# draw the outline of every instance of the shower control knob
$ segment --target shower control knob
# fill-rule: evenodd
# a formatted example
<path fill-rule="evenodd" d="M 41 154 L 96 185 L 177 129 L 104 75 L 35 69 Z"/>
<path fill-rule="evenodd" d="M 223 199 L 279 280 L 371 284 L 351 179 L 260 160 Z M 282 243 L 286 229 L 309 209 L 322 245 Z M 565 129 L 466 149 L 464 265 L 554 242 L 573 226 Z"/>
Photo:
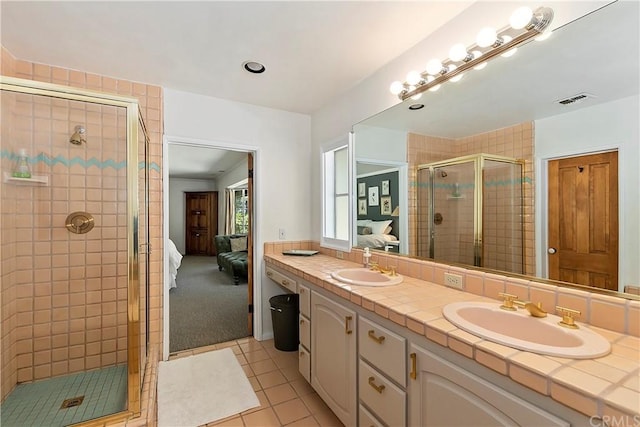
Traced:
<path fill-rule="evenodd" d="M 548 253 L 553 255 L 554 254 L 558 251 L 554 248 L 552 247 L 548 249 Z"/>

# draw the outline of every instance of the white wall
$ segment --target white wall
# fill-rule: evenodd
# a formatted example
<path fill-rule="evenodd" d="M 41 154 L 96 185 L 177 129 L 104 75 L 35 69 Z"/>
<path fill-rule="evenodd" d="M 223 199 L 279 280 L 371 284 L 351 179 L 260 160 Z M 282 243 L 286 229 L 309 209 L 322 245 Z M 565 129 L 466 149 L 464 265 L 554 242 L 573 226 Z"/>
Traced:
<path fill-rule="evenodd" d="M 312 161 L 310 146 L 310 116 L 277 110 L 179 91 L 164 89 L 164 122 L 165 140 L 235 148 L 241 151 L 256 151 L 254 166 L 254 179 L 256 187 L 254 244 L 256 260 L 254 270 L 254 296 L 256 309 L 255 336 L 260 339 L 266 339 L 272 336 L 271 318 L 268 302 L 269 297 L 282 292 L 281 288 L 264 276 L 263 257 L 263 242 L 278 240 L 278 228 L 285 228 L 287 240 L 307 240 L 311 238 L 311 206 L 309 165 Z"/>
<path fill-rule="evenodd" d="M 320 208 L 321 204 L 320 144 L 336 138 L 349 132 L 353 125 L 398 103 L 398 98 L 389 92 L 391 82 L 404 79 L 408 71 L 423 69 L 430 58 L 447 58 L 449 47 L 458 42 L 469 44 L 473 43 L 477 32 L 484 26 L 491 26 L 501 28 L 508 24 L 508 19 L 512 11 L 523 4 L 523 2 L 488 2 L 480 1 L 473 4 L 451 21 L 444 23 L 442 27 L 418 44 L 393 60 L 357 85 L 312 115 L 312 152 L 314 156 L 312 164 L 312 204 L 314 239 L 320 240 L 321 224 Z M 607 4 L 611 1 L 555 1 L 549 4 L 554 10 L 555 16 L 550 28 L 557 28 Z M 421 98 L 420 102 L 424 103 L 428 102 L 428 93 Z"/>
<path fill-rule="evenodd" d="M 538 121 L 535 124 L 535 151 L 536 175 L 542 177 L 546 176 L 542 161 L 549 159 L 613 149 L 618 149 L 619 197 L 619 248 L 619 274 L 620 292 L 626 284 L 640 284 L 640 243 L 640 221 L 638 221 L 640 209 L 640 139 L 638 121 L 640 114 L 640 97 L 634 96 Z M 536 209 L 536 220 L 540 222 L 536 224 L 536 248 L 546 248 L 542 215 L 547 209 Z M 546 207 L 546 200 L 540 195 L 544 192 L 536 191 L 536 207 Z M 547 256 L 539 251 L 537 265 L 542 260 Z"/>
<path fill-rule="evenodd" d="M 185 197 L 184 193 L 188 191 L 217 191 L 216 182 L 212 180 L 189 179 L 177 178 L 169 178 L 169 237 L 174 243 L 179 251 L 184 255 L 186 246 L 185 237 Z"/>
<path fill-rule="evenodd" d="M 364 125 L 358 125 L 354 128 L 355 134 L 355 156 L 356 160 L 361 159 L 376 160 L 396 162 L 407 162 L 407 131 L 383 128 Z"/>
<path fill-rule="evenodd" d="M 219 214 L 218 217 L 218 228 L 219 234 L 224 234 L 225 218 L 225 192 L 226 188 L 248 178 L 248 165 L 246 157 L 245 159 L 234 166 L 224 174 L 217 177 L 217 183 L 219 188 L 218 209 Z"/>

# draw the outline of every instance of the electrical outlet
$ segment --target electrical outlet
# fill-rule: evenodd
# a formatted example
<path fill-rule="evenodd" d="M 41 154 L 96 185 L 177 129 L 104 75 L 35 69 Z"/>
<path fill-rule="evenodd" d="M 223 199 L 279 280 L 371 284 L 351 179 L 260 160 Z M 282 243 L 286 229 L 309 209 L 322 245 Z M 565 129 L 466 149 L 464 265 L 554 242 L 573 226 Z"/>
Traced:
<path fill-rule="evenodd" d="M 279 239 L 281 240 L 285 240 L 286 236 L 285 231 L 285 229 L 281 228 L 279 230 Z"/>
<path fill-rule="evenodd" d="M 451 273 L 444 273 L 444 277 L 445 285 L 451 287 L 462 290 L 463 289 L 464 289 L 463 283 L 463 279 L 461 275 L 459 275 Z"/>
<path fill-rule="evenodd" d="M 344 255 L 343 251 L 336 250 L 336 258 L 340 259 L 344 259 Z"/>

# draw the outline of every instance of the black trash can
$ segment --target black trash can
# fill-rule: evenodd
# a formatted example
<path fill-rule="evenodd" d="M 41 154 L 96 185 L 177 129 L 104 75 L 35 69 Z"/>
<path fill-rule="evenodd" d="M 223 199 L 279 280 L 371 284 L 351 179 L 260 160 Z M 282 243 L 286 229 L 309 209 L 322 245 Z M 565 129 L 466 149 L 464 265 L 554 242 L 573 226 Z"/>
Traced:
<path fill-rule="evenodd" d="M 271 312 L 274 335 L 274 344 L 276 349 L 283 351 L 295 351 L 298 349 L 299 337 L 298 315 L 299 311 L 299 294 L 284 294 L 274 296 L 269 299 Z"/>

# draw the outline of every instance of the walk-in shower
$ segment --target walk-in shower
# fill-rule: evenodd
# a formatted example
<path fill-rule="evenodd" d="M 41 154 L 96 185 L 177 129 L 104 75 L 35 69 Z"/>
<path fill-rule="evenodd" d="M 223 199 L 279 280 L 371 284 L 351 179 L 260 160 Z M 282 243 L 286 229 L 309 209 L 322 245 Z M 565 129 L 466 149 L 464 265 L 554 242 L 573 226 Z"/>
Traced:
<path fill-rule="evenodd" d="M 448 262 L 479 266 L 518 273 L 524 272 L 523 199 L 523 162 L 515 159 L 487 154 L 476 154 L 418 166 L 418 183 L 417 203 L 418 207 L 417 232 L 418 256 Z"/>
<path fill-rule="evenodd" d="M 139 414 L 141 407 L 142 368 L 146 362 L 148 328 L 148 300 L 147 139 L 136 99 L 28 80 L 0 77 L 1 101 L 1 134 L 0 235 L 2 327 L 2 391 L 1 426 L 41 425 L 60 426 L 100 419 L 114 421 Z M 19 157 L 26 157 L 29 173 L 14 173 Z"/>

